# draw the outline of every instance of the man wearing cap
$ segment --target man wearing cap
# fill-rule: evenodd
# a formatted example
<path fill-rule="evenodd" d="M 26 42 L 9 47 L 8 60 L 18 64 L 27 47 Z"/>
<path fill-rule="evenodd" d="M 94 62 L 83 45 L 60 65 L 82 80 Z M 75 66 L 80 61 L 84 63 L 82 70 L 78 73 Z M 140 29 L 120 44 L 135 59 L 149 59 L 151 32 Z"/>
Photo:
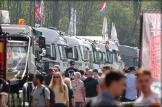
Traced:
<path fill-rule="evenodd" d="M 127 73 L 125 74 L 126 78 L 126 89 L 122 97 L 122 101 L 124 102 L 131 101 L 135 101 L 137 97 L 137 94 L 138 90 L 136 84 L 136 75 L 135 77 L 136 69 L 133 67 L 129 67 Z"/>
<path fill-rule="evenodd" d="M 94 69 L 93 72 L 93 78 L 97 80 L 98 82 L 99 84 L 100 82 L 100 78 L 98 74 L 98 69 Z"/>
<path fill-rule="evenodd" d="M 65 70 L 65 77 L 67 77 L 71 79 L 72 80 L 74 80 L 74 72 L 77 72 L 79 70 L 75 68 L 74 69 L 75 63 L 75 61 L 71 60 L 70 63 L 70 67 Z"/>

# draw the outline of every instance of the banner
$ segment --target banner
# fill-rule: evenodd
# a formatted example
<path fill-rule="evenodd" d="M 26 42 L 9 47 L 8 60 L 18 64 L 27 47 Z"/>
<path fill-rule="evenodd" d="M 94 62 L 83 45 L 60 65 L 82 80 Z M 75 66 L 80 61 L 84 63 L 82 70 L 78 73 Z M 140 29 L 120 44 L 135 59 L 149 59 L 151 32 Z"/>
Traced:
<path fill-rule="evenodd" d="M 76 36 L 76 7 L 73 5 L 72 4 L 71 11 L 71 16 L 69 25 L 68 34 L 73 35 L 71 36 Z"/>
<path fill-rule="evenodd" d="M 154 80 L 153 87 L 156 88 L 155 90 L 157 90 L 158 87 L 160 92 L 161 88 L 161 84 L 160 86 L 156 86 L 158 85 L 156 84 L 161 82 L 161 50 L 161 38 L 162 34 L 161 32 L 162 28 L 161 15 L 161 11 L 143 11 L 142 15 L 141 32 L 141 51 L 140 56 L 141 67 L 143 67 L 148 68 L 152 70 L 152 76 Z"/>

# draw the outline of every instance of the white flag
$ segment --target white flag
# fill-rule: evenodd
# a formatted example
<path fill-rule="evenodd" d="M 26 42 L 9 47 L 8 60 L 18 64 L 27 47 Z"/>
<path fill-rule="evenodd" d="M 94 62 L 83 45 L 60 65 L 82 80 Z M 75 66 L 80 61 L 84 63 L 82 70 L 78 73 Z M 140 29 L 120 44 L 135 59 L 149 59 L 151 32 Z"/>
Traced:
<path fill-rule="evenodd" d="M 107 22 L 107 18 L 105 16 L 104 18 L 102 30 L 103 39 L 106 40 L 108 40 L 108 33 Z"/>
<path fill-rule="evenodd" d="M 73 23 L 74 30 L 74 36 L 76 36 L 76 8 L 74 11 L 74 22 L 73 20 L 74 24 Z"/>
<path fill-rule="evenodd" d="M 41 0 L 40 9 L 40 13 L 43 19 L 44 11 L 44 4 L 43 0 Z"/>
<path fill-rule="evenodd" d="M 72 37 L 74 33 L 74 29 L 73 24 L 74 26 L 73 22 L 74 16 L 73 17 L 74 8 L 72 6 L 71 11 L 71 16 L 69 25 L 68 34 L 72 35 Z"/>
<path fill-rule="evenodd" d="M 73 35 L 71 36 L 76 36 L 76 8 L 75 10 L 74 5 L 71 9 L 71 16 L 69 25 L 68 34 Z"/>
<path fill-rule="evenodd" d="M 118 37 L 117 39 L 117 34 L 115 26 L 116 25 L 112 22 L 111 37 L 111 40 L 117 42 L 119 45 Z"/>

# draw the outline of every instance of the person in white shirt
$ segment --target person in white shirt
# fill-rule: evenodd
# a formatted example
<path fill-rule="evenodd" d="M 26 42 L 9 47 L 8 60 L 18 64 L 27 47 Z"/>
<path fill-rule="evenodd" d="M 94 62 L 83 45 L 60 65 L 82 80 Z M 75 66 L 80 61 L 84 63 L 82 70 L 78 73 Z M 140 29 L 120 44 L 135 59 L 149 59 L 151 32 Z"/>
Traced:
<path fill-rule="evenodd" d="M 137 97 L 137 92 L 138 92 L 136 84 L 136 78 L 135 73 L 136 71 L 134 67 L 129 67 L 127 72 L 129 72 L 125 74 L 126 78 L 126 89 L 124 95 L 122 97 L 122 102 L 124 102 L 135 101 Z"/>
<path fill-rule="evenodd" d="M 142 93 L 140 97 L 135 101 L 134 106 L 135 107 L 160 107 L 160 96 L 156 93 L 151 90 L 151 85 L 153 81 L 151 72 L 149 69 L 148 69 L 143 68 L 139 69 L 136 75 L 137 75 L 137 80 L 136 82 L 139 89 Z"/>

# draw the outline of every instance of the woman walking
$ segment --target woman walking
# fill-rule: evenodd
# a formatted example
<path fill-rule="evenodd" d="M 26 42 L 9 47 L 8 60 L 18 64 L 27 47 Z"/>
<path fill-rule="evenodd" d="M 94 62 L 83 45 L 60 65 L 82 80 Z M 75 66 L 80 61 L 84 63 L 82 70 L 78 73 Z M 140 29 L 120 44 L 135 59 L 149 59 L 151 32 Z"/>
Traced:
<path fill-rule="evenodd" d="M 82 75 L 78 72 L 75 72 L 74 75 L 74 80 L 72 80 L 72 86 L 74 91 L 75 101 L 75 107 L 80 107 L 81 105 L 84 106 L 85 99 L 84 94 L 84 83 L 80 80 L 81 76 Z"/>
<path fill-rule="evenodd" d="M 69 102 L 69 107 L 75 107 L 74 93 L 72 88 L 71 81 L 69 78 L 64 78 L 64 82 L 67 86 L 68 88 Z"/>
<path fill-rule="evenodd" d="M 65 83 L 64 83 L 61 75 L 60 72 L 55 72 L 52 79 L 51 80 L 49 87 L 52 89 L 53 89 L 53 90 L 55 94 L 55 103 L 54 107 L 69 107 L 69 100 L 68 93 L 68 89 Z"/>

